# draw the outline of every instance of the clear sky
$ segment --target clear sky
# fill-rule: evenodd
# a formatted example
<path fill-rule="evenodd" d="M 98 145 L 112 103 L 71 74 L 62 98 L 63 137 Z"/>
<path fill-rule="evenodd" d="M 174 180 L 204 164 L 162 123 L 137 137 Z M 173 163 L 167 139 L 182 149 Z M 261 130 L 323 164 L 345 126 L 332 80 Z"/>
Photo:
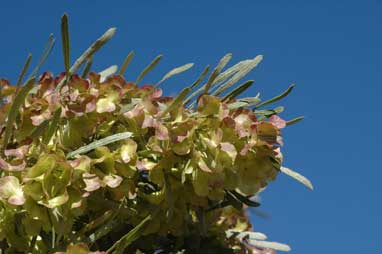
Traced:
<path fill-rule="evenodd" d="M 246 95 L 254 95 L 260 91 L 264 99 L 278 94 L 292 83 L 296 84 L 295 90 L 282 104 L 287 108 L 283 116 L 287 119 L 300 115 L 306 115 L 305 121 L 284 130 L 284 146 L 285 165 L 303 173 L 313 181 L 316 190 L 312 192 L 285 176 L 281 176 L 262 196 L 262 210 L 270 214 L 271 218 L 267 220 L 252 216 L 256 229 L 269 235 L 271 239 L 288 243 L 294 248 L 293 253 L 308 254 L 337 253 L 355 254 L 366 253 L 381 253 L 377 243 L 381 241 L 382 216 L 381 191 L 381 127 L 382 71 L 382 2 L 376 0 L 352 1 L 297 1 L 211 0 L 111 1 L 84 0 L 48 1 L 1 1 L 0 30 L 0 75 L 15 81 L 28 53 L 32 52 L 35 57 L 32 62 L 34 66 L 51 32 L 59 38 L 60 33 L 60 17 L 64 11 L 69 13 L 73 60 L 96 38 L 112 25 L 119 29 L 113 40 L 96 55 L 95 70 L 102 70 L 112 64 L 120 64 L 128 52 L 134 48 L 136 55 L 126 76 L 134 80 L 139 72 L 158 54 L 163 53 L 164 58 L 157 68 L 144 81 L 148 83 L 158 81 L 167 70 L 188 62 L 195 62 L 196 66 L 181 77 L 171 79 L 163 85 L 166 93 L 174 94 L 194 80 L 207 64 L 215 65 L 221 56 L 230 51 L 234 54 L 233 62 L 263 54 L 265 61 L 248 77 L 255 79 L 255 84 Z M 63 70 L 60 40 L 58 38 L 55 50 L 43 68 L 57 73 Z"/>

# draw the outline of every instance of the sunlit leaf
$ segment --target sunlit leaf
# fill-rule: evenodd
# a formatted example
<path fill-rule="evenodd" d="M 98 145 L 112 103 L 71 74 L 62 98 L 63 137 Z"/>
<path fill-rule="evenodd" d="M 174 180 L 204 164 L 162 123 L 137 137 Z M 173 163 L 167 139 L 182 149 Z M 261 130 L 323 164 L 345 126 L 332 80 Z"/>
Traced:
<path fill-rule="evenodd" d="M 131 132 L 125 132 L 123 133 L 118 133 L 99 140 L 93 142 L 78 149 L 67 154 L 67 158 L 71 158 L 76 156 L 77 155 L 81 154 L 86 153 L 98 147 L 107 145 L 121 140 L 129 138 L 133 136 L 133 133 Z"/>
<path fill-rule="evenodd" d="M 308 188 L 312 190 L 314 189 L 314 188 L 312 184 L 309 179 L 308 179 L 299 173 L 294 171 L 290 169 L 285 167 L 281 167 L 280 170 L 282 172 L 298 181 L 304 185 Z"/>
<path fill-rule="evenodd" d="M 116 31 L 116 28 L 110 28 L 87 49 L 74 63 L 70 69 L 69 72 L 73 74 L 73 73 L 77 72 L 77 71 L 82 65 L 84 63 L 91 57 L 104 45 L 113 37 Z M 62 80 L 56 87 L 56 91 L 60 91 L 65 81 L 66 80 Z"/>
<path fill-rule="evenodd" d="M 145 226 L 149 223 L 152 218 L 152 215 L 149 215 L 144 219 L 136 226 L 125 235 L 116 242 L 114 243 L 112 247 L 108 249 L 107 253 L 119 254 L 123 254 L 125 249 L 132 243 L 139 238 L 141 233 Z"/>
<path fill-rule="evenodd" d="M 108 77 L 114 74 L 115 74 L 118 69 L 118 66 L 117 65 L 113 65 L 111 66 L 100 72 L 99 71 L 100 78 L 100 82 L 104 82 Z"/>
<path fill-rule="evenodd" d="M 166 74 L 164 76 L 155 86 L 158 86 L 163 82 L 173 76 L 181 73 L 184 72 L 193 67 L 194 64 L 193 63 L 189 63 L 184 65 L 183 65 L 179 67 L 173 69 Z"/>

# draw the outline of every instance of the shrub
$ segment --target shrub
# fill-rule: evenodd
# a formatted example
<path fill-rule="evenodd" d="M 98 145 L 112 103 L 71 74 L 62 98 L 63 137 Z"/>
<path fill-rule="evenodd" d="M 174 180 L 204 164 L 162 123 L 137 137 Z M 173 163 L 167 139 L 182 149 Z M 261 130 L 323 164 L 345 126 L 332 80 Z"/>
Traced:
<path fill-rule="evenodd" d="M 31 59 L 30 55 L 14 87 L 5 79 L 0 80 L 1 103 L 0 108 L 1 128 L 0 229 L 1 249 L 7 253 L 160 253 L 269 253 L 274 250 L 289 251 L 288 245 L 267 242 L 264 234 L 251 232 L 251 225 L 245 212 L 247 207 L 257 207 L 256 195 L 282 171 L 312 188 L 309 181 L 297 173 L 282 166 L 281 129 L 300 120 L 285 121 L 277 115 L 283 111 L 283 107 L 269 108 L 270 104 L 286 96 L 294 87 L 289 87 L 284 93 L 261 103 L 259 96 L 239 98 L 240 94 L 252 85 L 252 79 L 237 86 L 235 85 L 262 60 L 262 56 L 242 61 L 223 71 L 231 58 L 231 54 L 226 54 L 208 76 L 208 66 L 196 81 L 181 91 L 175 98 L 163 96 L 159 86 L 170 77 L 189 69 L 194 64 L 187 64 L 169 71 L 156 85 L 139 85 L 140 81 L 160 61 L 160 55 L 144 70 L 134 82 L 125 80 L 123 74 L 135 53 L 130 53 L 120 69 L 113 66 L 100 73 L 90 72 L 93 54 L 112 37 L 116 29 L 110 29 L 102 36 L 70 67 L 68 20 L 65 14 L 62 19 L 62 39 L 65 71 L 57 76 L 47 71 L 35 79 L 40 67 L 53 47 L 54 41 L 52 36 L 39 64 L 25 83 L 21 84 Z M 80 67 L 86 63 L 81 76 L 77 73 Z"/>

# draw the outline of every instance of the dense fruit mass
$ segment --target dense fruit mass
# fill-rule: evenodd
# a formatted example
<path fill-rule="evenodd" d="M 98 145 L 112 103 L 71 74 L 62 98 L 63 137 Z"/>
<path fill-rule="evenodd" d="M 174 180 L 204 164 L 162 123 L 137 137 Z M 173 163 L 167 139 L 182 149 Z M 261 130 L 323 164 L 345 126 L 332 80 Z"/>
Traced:
<path fill-rule="evenodd" d="M 262 56 L 242 61 L 222 72 L 232 55 L 228 54 L 222 58 L 205 83 L 199 88 L 208 72 L 208 66 L 192 85 L 182 90 L 176 98 L 163 96 L 159 85 L 170 77 L 193 67 L 189 64 L 174 69 L 155 85 L 139 85 L 139 81 L 160 61 L 160 55 L 141 73 L 135 82 L 126 81 L 122 74 L 134 55 L 130 53 L 118 73 L 114 66 L 100 73 L 89 72 L 91 55 L 108 40 L 115 31 L 111 29 L 98 40 L 69 68 L 69 47 L 67 18 L 64 14 L 62 21 L 63 48 L 66 72 L 56 76 L 47 71 L 37 78 L 30 77 L 22 87 L 23 71 L 14 87 L 6 79 L 0 79 L 0 250 L 6 253 L 66 253 L 71 254 L 94 253 L 132 254 L 187 253 L 271 253 L 275 250 L 289 251 L 288 245 L 265 241 L 266 235 L 253 232 L 245 208 L 259 206 L 255 198 L 281 170 L 310 187 L 310 182 L 299 174 L 282 166 L 282 147 L 281 129 L 299 120 L 285 121 L 278 116 L 284 108 L 262 109 L 267 105 L 284 97 L 293 89 L 292 85 L 286 92 L 262 103 L 258 97 L 236 98 L 254 83 L 249 80 L 236 88 L 230 89 L 261 61 Z M 88 63 L 81 76 L 75 73 L 87 59 Z M 54 40 L 50 39 L 48 50 L 52 48 Z M 29 65 L 29 56 L 25 69 Z"/>
<path fill-rule="evenodd" d="M 226 199 L 227 192 L 234 191 L 239 195 L 254 195 L 276 177 L 281 162 L 279 148 L 280 127 L 275 120 L 259 120 L 254 111 L 242 107 L 232 108 L 233 99 L 223 102 L 217 97 L 203 94 L 198 100 L 196 111 L 181 104 L 174 105 L 174 98 L 163 97 L 161 89 L 148 84 L 140 87 L 118 75 L 112 75 L 102 82 L 100 74 L 90 73 L 87 80 L 73 74 L 60 92 L 55 89 L 65 75 L 53 77 L 51 73 L 44 73 L 29 92 L 18 112 L 17 121 L 13 124 L 11 141 L 4 149 L 4 157 L 0 159 L 3 172 L 0 194 L 3 201 L 1 235 L 14 250 L 27 251 L 31 240 L 39 235 L 36 245 L 41 249 L 48 248 L 47 243 L 52 241 L 52 233 L 59 240 L 68 244 L 74 239 L 85 242 L 90 235 L 95 242 L 105 243 L 103 234 L 94 234 L 100 225 L 110 222 L 116 224 L 113 230 L 122 231 L 137 225 L 149 214 L 153 216 L 149 226 L 141 234 L 154 241 L 153 237 L 180 236 L 193 231 L 204 219 L 206 235 L 225 233 L 215 231 L 224 209 L 212 209 Z M 72 156 L 70 153 L 83 146 L 119 133 L 130 133 L 130 137 Z M 15 88 L 2 80 L 2 101 L 1 111 L 6 113 L 13 101 Z M 6 119 L 5 113 L 1 113 L 1 118 Z M 4 134 L 0 141 L 4 144 Z"/>

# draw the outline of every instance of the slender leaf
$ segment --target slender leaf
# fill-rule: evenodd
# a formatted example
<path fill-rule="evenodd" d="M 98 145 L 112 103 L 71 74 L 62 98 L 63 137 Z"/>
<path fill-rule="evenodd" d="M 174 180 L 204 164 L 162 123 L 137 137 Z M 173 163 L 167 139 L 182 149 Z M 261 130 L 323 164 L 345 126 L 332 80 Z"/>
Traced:
<path fill-rule="evenodd" d="M 93 63 L 93 57 L 90 57 L 86 62 L 86 63 L 81 76 L 82 78 L 86 78 L 90 71 Z"/>
<path fill-rule="evenodd" d="M 99 73 L 101 77 L 100 76 L 100 81 L 103 82 L 107 79 L 107 77 L 111 76 L 111 75 L 115 74 L 118 69 L 118 66 L 117 65 L 113 65 L 100 72 Z"/>
<path fill-rule="evenodd" d="M 224 67 L 225 67 L 232 57 L 232 54 L 230 53 L 228 53 L 220 60 L 217 66 L 212 73 L 207 82 L 205 86 L 204 87 L 204 93 L 208 93 L 209 89 L 213 83 L 214 81 L 220 73 Z"/>
<path fill-rule="evenodd" d="M 71 158 L 77 155 L 85 153 L 90 151 L 98 147 L 108 145 L 108 144 L 116 142 L 120 140 L 126 139 L 132 137 L 133 134 L 130 132 L 125 132 L 121 133 L 118 133 L 99 140 L 93 142 L 78 149 L 67 154 L 67 158 Z"/>
<path fill-rule="evenodd" d="M 82 64 L 86 61 L 96 52 L 111 39 L 114 35 L 116 31 L 116 28 L 110 28 L 89 47 L 75 62 L 70 69 L 70 73 L 74 73 L 80 68 Z"/>
<path fill-rule="evenodd" d="M 68 16 L 66 13 L 62 16 L 61 21 L 61 29 L 62 45 L 64 60 L 64 65 L 67 79 L 70 75 L 70 44 L 69 29 L 68 20 Z"/>
<path fill-rule="evenodd" d="M 32 78 L 30 77 L 34 77 L 38 74 L 39 70 L 46 60 L 50 54 L 53 48 L 55 43 L 55 39 L 53 36 L 53 34 L 50 34 L 49 38 L 42 55 L 41 56 L 37 65 L 33 70 L 31 74 L 30 74 L 28 79 Z"/>
<path fill-rule="evenodd" d="M 286 124 L 287 126 L 295 124 L 300 121 L 304 119 L 304 116 L 300 116 L 298 117 L 297 117 L 286 122 Z"/>
<path fill-rule="evenodd" d="M 207 74 L 209 70 L 210 66 L 208 65 L 207 65 L 196 81 L 190 86 L 190 89 L 193 89 L 198 86 L 205 77 Z"/>
<path fill-rule="evenodd" d="M 245 66 L 252 62 L 252 59 L 248 59 L 239 62 L 233 66 L 229 68 L 225 71 L 218 75 L 212 84 L 213 86 L 214 87 L 223 82 L 224 81 L 228 80 L 230 78 Z"/>
<path fill-rule="evenodd" d="M 109 210 L 105 212 L 99 217 L 86 224 L 78 233 L 78 235 L 82 235 L 106 223 L 110 218 L 114 218 L 117 214 L 116 212 L 112 210 Z"/>
<path fill-rule="evenodd" d="M 247 102 L 241 101 L 237 101 L 232 103 L 227 104 L 228 109 L 230 109 L 230 110 L 238 108 L 247 106 L 248 104 Z"/>
<path fill-rule="evenodd" d="M 262 61 L 263 57 L 264 56 L 260 55 L 258 56 L 257 56 L 248 63 L 248 64 L 244 66 L 226 82 L 219 86 L 213 94 L 214 95 L 219 95 L 229 88 L 235 84 L 245 76 L 253 69 Z"/>
<path fill-rule="evenodd" d="M 191 90 L 197 87 L 205 77 L 207 74 L 209 70 L 210 66 L 206 66 L 205 68 L 198 78 L 190 87 Z M 185 100 L 185 104 L 186 104 L 195 96 L 204 90 L 203 86 L 202 88 L 201 88 L 194 92 Z"/>
<path fill-rule="evenodd" d="M 280 167 L 280 171 L 293 178 L 298 181 L 304 185 L 308 188 L 312 190 L 314 189 L 313 185 L 312 184 L 309 179 L 308 179 L 299 173 L 292 170 L 288 168 L 284 167 Z"/>
<path fill-rule="evenodd" d="M 126 70 L 133 58 L 135 54 L 134 51 L 131 51 L 127 56 L 124 61 L 118 73 L 118 74 L 122 75 L 124 74 Z"/>
<path fill-rule="evenodd" d="M 254 82 L 254 80 L 249 80 L 247 81 L 233 90 L 221 99 L 223 101 L 225 101 L 236 97 L 242 93 L 250 87 Z"/>
<path fill-rule="evenodd" d="M 225 196 L 227 200 L 230 204 L 231 205 L 236 209 L 238 210 L 242 210 L 243 206 L 242 202 L 241 202 L 236 198 L 235 197 L 229 190 L 227 193 L 226 191 L 226 196 Z"/>
<path fill-rule="evenodd" d="M 42 143 L 46 145 L 48 144 L 50 140 L 53 136 L 57 129 L 59 122 L 61 114 L 61 108 L 60 108 L 56 110 L 54 114 L 48 129 L 43 139 Z"/>
<path fill-rule="evenodd" d="M 69 72 L 71 73 L 75 73 L 82 65 L 84 63 L 91 57 L 104 45 L 113 37 L 116 31 L 116 28 L 110 28 L 89 47 L 74 63 L 70 69 Z M 65 81 L 64 79 L 59 82 L 56 88 L 56 91 L 60 91 Z"/>
<path fill-rule="evenodd" d="M 158 86 L 163 82 L 173 76 L 181 73 L 184 72 L 193 67 L 194 64 L 192 63 L 188 63 L 186 64 L 181 66 L 173 69 L 166 74 L 159 82 L 157 82 L 155 86 L 157 87 Z"/>
<path fill-rule="evenodd" d="M 116 220 L 116 215 L 118 215 L 118 213 L 115 213 L 111 218 L 107 220 L 107 222 L 102 223 L 97 230 L 89 236 L 90 241 L 93 242 L 94 242 L 108 234 L 116 227 L 120 225 L 120 222 L 117 218 Z"/>
<path fill-rule="evenodd" d="M 144 77 L 149 72 L 158 64 L 162 57 L 162 55 L 158 55 L 143 71 L 139 74 L 137 78 L 135 83 L 136 83 L 137 86 L 138 84 Z"/>
<path fill-rule="evenodd" d="M 264 234 L 259 232 L 243 231 L 227 230 L 226 233 L 227 238 L 235 237 L 239 239 L 239 240 L 246 239 L 265 240 L 267 239 L 267 236 Z"/>
<path fill-rule="evenodd" d="M 293 84 L 289 86 L 287 90 L 286 90 L 282 93 L 279 95 L 274 97 L 269 100 L 263 102 L 257 105 L 256 104 L 256 108 L 258 108 L 275 102 L 280 100 L 285 97 L 293 90 L 294 86 L 294 84 Z"/>
<path fill-rule="evenodd" d="M 27 69 L 28 69 L 32 58 L 32 54 L 30 52 L 25 62 L 21 72 L 16 83 L 16 93 L 15 91 L 16 95 L 21 85 L 23 79 L 26 73 Z"/>
<path fill-rule="evenodd" d="M 25 86 L 22 87 L 19 92 L 15 97 L 14 101 L 8 113 L 5 132 L 4 135 L 3 145 L 3 149 L 6 149 L 7 146 L 12 134 L 13 126 L 14 123 L 18 115 L 20 107 L 21 107 L 25 100 L 25 99 L 29 92 L 33 87 L 35 83 L 35 78 L 31 78 L 26 82 Z"/>
<path fill-rule="evenodd" d="M 255 201 L 253 201 L 237 192 L 233 190 L 229 191 L 229 193 L 230 193 L 237 199 L 241 202 L 248 206 L 253 207 L 259 207 L 260 205 L 261 204 Z"/>
<path fill-rule="evenodd" d="M 262 241 L 254 239 L 247 239 L 246 241 L 251 245 L 259 248 L 266 249 L 270 249 L 278 251 L 288 252 L 291 251 L 291 247 L 285 244 L 274 242 Z"/>
<path fill-rule="evenodd" d="M 160 117 L 164 116 L 175 108 L 182 103 L 182 102 L 187 95 L 190 91 L 190 88 L 188 87 L 184 89 L 183 89 L 179 95 L 172 101 L 164 111 L 162 111 L 159 117 Z"/>
<path fill-rule="evenodd" d="M 45 132 L 46 128 L 48 128 L 49 124 L 49 120 L 46 120 L 43 122 L 38 126 L 33 129 L 29 135 L 32 139 L 36 139 L 42 136 Z"/>
<path fill-rule="evenodd" d="M 144 228 L 152 218 L 152 215 L 149 215 L 144 219 L 135 227 L 125 235 L 116 242 L 113 245 L 113 246 L 108 249 L 106 253 L 109 254 L 109 253 L 118 254 L 123 254 L 125 249 L 133 242 L 140 237 L 141 233 Z"/>
<path fill-rule="evenodd" d="M 170 220 L 173 218 L 174 210 L 174 195 L 171 188 L 171 184 L 169 178 L 169 176 L 165 174 L 164 176 L 165 182 L 165 187 L 166 199 L 168 206 L 168 210 L 166 216 L 167 214 L 167 219 Z"/>

